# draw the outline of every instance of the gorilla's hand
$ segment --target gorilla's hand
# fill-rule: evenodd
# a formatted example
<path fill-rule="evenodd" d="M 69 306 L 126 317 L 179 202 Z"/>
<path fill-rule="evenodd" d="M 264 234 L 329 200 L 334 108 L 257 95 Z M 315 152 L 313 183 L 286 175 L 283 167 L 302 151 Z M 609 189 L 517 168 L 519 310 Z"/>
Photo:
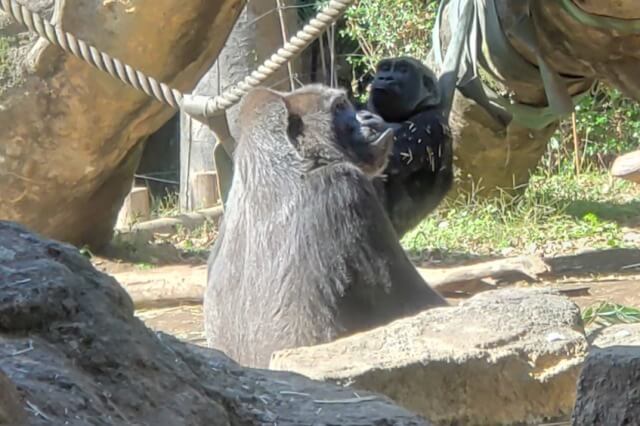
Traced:
<path fill-rule="evenodd" d="M 367 127 L 377 132 L 383 132 L 387 127 L 387 123 L 379 116 L 375 114 L 365 110 L 357 111 L 357 119 L 362 127 Z"/>
<path fill-rule="evenodd" d="M 386 122 L 378 115 L 366 110 L 361 110 L 357 112 L 357 119 L 361 126 L 363 135 L 367 138 L 371 137 L 371 135 L 376 135 L 381 133 L 388 129 L 396 129 L 402 126 L 400 123 L 392 123 Z"/>

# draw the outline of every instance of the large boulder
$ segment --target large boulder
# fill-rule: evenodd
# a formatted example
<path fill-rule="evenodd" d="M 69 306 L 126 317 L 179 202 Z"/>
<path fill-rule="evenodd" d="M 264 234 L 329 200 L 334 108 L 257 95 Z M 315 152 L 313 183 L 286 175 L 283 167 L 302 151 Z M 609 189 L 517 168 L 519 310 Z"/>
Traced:
<path fill-rule="evenodd" d="M 485 100 L 468 85 L 457 95 L 451 118 L 460 188 L 488 195 L 498 193 L 496 186 L 507 190 L 524 185 L 545 151 L 548 140 L 556 129 L 561 118 L 567 118 L 571 110 L 570 98 L 586 95 L 595 81 L 603 81 L 619 89 L 633 99 L 640 100 L 640 81 L 635 77 L 640 63 L 640 27 L 636 21 L 640 16 L 640 3 L 632 0 L 569 0 L 542 2 L 534 1 L 491 0 L 476 4 L 484 8 L 478 18 L 478 71 L 474 78 L 489 95 Z M 451 39 L 451 30 L 448 26 L 450 10 L 458 10 L 458 4 L 471 0 L 447 0 L 439 33 L 442 45 L 446 47 Z M 540 57 L 547 63 L 549 72 L 543 79 Z M 438 64 L 433 48 L 429 63 L 437 68 Z M 549 77 L 555 74 L 557 78 L 555 82 Z"/>
<path fill-rule="evenodd" d="M 616 177 L 624 179 L 640 184 L 640 150 L 636 150 L 621 156 L 616 159 L 611 168 L 611 174 Z"/>
<path fill-rule="evenodd" d="M 508 289 L 482 293 L 457 306 L 429 310 L 412 317 L 398 320 L 388 325 L 327 344 L 279 351 L 273 354 L 270 368 L 297 372 L 314 379 L 331 381 L 385 394 L 404 407 L 429 416 L 434 424 L 451 425 L 519 424 L 569 416 L 575 400 L 575 385 L 588 345 L 582 326 L 579 308 L 567 298 L 542 290 Z"/>
<path fill-rule="evenodd" d="M 581 0 L 575 5 L 592 14 L 628 20 L 633 19 L 640 19 L 640 9 L 636 0 L 618 0 L 609 2 L 600 0 Z"/>
<path fill-rule="evenodd" d="M 553 123 L 541 129 L 530 129 L 516 122 L 505 124 L 497 122 L 476 101 L 456 93 L 450 118 L 455 155 L 454 162 L 456 175 L 455 184 L 451 195 L 458 193 L 474 194 L 487 197 L 496 195 L 503 191 L 511 191 L 522 190 L 546 151 L 549 140 L 558 127 L 558 123 Z"/>
<path fill-rule="evenodd" d="M 18 426 L 26 408 L 30 425 L 48 425 L 127 424 L 171 426 L 180 425 L 308 425 L 311 418 L 316 424 L 385 425 L 429 425 L 426 420 L 394 405 L 388 398 L 313 381 L 296 374 L 255 370 L 242 368 L 221 353 L 183 343 L 168 335 L 152 333 L 134 316 L 132 300 L 113 278 L 94 269 L 90 262 L 71 246 L 42 238 L 15 224 L 0 221 L 0 387 L 0 424 Z M 5 377 L 16 385 L 19 395 Z"/>
<path fill-rule="evenodd" d="M 617 426 L 637 424 L 640 417 L 640 324 L 626 324 L 612 326 L 596 333 L 590 352 L 583 367 L 578 383 L 577 398 L 571 424 L 577 426 L 587 426 L 591 425 L 606 426 Z"/>
<path fill-rule="evenodd" d="M 142 152 L 144 138 L 162 126 L 176 111 L 129 87 L 29 33 L 2 14 L 0 18 L 0 153 L 0 190 L 3 200 L 0 204 L 0 218 L 20 222 L 48 236 L 78 245 L 86 243 L 98 248 L 109 241 L 120 206 L 129 189 Z M 244 4 L 243 0 L 198 1 L 150 0 L 123 1 L 73 0 L 25 0 L 24 4 L 71 33 L 153 77 L 188 93 L 214 61 Z"/>

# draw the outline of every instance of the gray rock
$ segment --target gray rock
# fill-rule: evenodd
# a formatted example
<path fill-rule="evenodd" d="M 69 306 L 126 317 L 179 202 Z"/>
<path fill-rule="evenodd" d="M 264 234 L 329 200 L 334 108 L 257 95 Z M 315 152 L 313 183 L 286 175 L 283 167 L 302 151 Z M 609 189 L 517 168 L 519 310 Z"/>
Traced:
<path fill-rule="evenodd" d="M 315 379 L 331 381 L 385 394 L 406 408 L 423 414 L 436 424 L 504 424 L 539 421 L 548 418 L 565 418 L 569 416 L 575 400 L 575 383 L 588 346 L 582 326 L 578 307 L 567 298 L 542 290 L 508 289 L 482 293 L 457 306 L 429 310 L 412 317 L 398 320 L 386 326 L 323 345 L 279 351 L 273 354 L 270 367 L 274 369 L 294 371 Z"/>
<path fill-rule="evenodd" d="M 601 426 L 635 425 L 640 420 L 640 324 L 614 325 L 597 332 L 578 381 L 577 397 L 571 423 L 576 426 L 596 425 Z"/>
<path fill-rule="evenodd" d="M 156 426 L 271 425 L 429 425 L 426 420 L 395 405 L 387 397 L 313 381 L 298 374 L 257 370 L 242 368 L 219 352 L 183 343 L 168 335 L 152 333 L 134 314 L 131 299 L 113 278 L 94 269 L 90 262 L 71 246 L 40 238 L 17 225 L 0 221 L 0 247 L 10 247 L 17 254 L 13 260 L 0 259 L 0 413 L 0 420 L 10 418 L 9 426 L 17 426 L 19 418 L 8 414 L 27 409 L 29 425 L 152 425 Z M 21 399 L 16 406 L 15 392 L 5 392 L 4 374 L 17 386 Z"/>

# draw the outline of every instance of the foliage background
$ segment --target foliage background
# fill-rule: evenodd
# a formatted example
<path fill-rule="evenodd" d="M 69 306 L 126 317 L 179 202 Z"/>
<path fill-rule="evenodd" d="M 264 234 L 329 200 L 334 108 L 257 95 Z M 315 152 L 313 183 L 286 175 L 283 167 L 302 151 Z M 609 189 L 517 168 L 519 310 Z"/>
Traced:
<path fill-rule="evenodd" d="M 346 42 L 352 42 L 356 49 L 347 55 L 347 60 L 353 67 L 354 81 L 351 86 L 355 88 L 362 87 L 375 65 L 382 57 L 408 55 L 424 60 L 431 46 L 431 33 L 439 2 L 427 0 L 360 0 L 346 14 L 339 36 Z M 543 162 L 545 167 L 556 171 L 565 168 L 607 168 L 616 155 L 640 148 L 640 106 L 614 89 L 599 85 L 594 91 L 594 96 L 584 98 L 576 108 L 576 130 L 579 142 L 577 156 L 574 151 L 573 127 L 571 117 L 562 122 L 558 131 L 550 141 L 548 153 Z M 361 97 L 365 94 L 355 90 L 354 96 Z M 315 6 L 321 7 L 326 1 L 318 1 Z M 304 0 L 307 5 L 314 0 Z"/>

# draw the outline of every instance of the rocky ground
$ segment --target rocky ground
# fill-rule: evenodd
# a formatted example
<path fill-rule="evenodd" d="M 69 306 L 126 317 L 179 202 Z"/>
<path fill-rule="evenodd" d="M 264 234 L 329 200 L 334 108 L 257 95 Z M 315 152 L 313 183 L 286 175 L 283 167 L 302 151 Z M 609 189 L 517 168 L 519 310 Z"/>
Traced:
<path fill-rule="evenodd" d="M 543 277 L 536 283 L 514 282 L 511 286 L 553 287 L 562 290 L 582 309 L 604 301 L 632 307 L 640 307 L 640 249 L 620 251 L 613 249 L 597 252 L 592 256 L 579 255 L 555 256 L 554 266 L 557 272 Z M 92 261 L 96 268 L 111 275 L 126 288 L 141 284 L 161 281 L 193 285 L 201 285 L 206 282 L 206 252 L 194 253 L 186 255 L 169 243 L 161 246 L 155 245 L 143 245 L 138 247 L 132 261 L 130 255 L 119 255 L 120 259 L 93 256 Z M 195 344 L 204 344 L 201 306 L 198 302 L 180 305 L 149 309 L 136 310 L 136 315 L 140 318 L 151 328 L 163 331 Z M 465 298 L 448 298 L 453 305 L 459 303 Z M 425 262 L 419 266 L 430 267 L 429 263 Z"/>
<path fill-rule="evenodd" d="M 0 374 L 0 425 L 44 424 L 95 425 L 109 424 L 172 425 L 309 424 L 309 419 L 325 424 L 352 424 L 427 425 L 426 418 L 437 424 L 490 424 L 514 421 L 568 421 L 577 397 L 577 419 L 596 413 L 599 418 L 612 418 L 607 411 L 612 405 L 593 406 L 585 393 L 576 396 L 576 382 L 584 389 L 608 371 L 620 377 L 637 366 L 637 350 L 624 352 L 613 363 L 607 360 L 621 351 L 614 347 L 595 352 L 583 377 L 579 369 L 590 354 L 590 338 L 581 324 L 579 306 L 586 307 L 601 299 L 638 307 L 640 249 L 614 249 L 545 259 L 552 270 L 534 284 L 515 281 L 500 290 L 449 299 L 456 307 L 437 309 L 326 345 L 282 351 L 274 356 L 271 368 L 282 371 L 245 369 L 217 351 L 204 348 L 198 293 L 181 305 L 136 310 L 133 302 L 147 284 L 166 284 L 168 289 L 186 286 L 201 287 L 206 279 L 206 252 L 178 249 L 174 244 L 126 244 L 112 247 L 108 260 L 41 237 L 15 225 L 0 221 Z M 639 331 L 622 329 L 601 342 L 606 347 L 611 340 L 637 349 Z M 618 418 L 630 418 L 634 399 L 618 400 Z M 526 289 L 521 287 L 546 287 L 552 290 Z"/>
<path fill-rule="evenodd" d="M 557 255 L 545 259 L 551 270 L 534 283 L 513 279 L 496 283 L 499 291 L 447 298 L 457 308 L 433 311 L 360 335 L 330 344 L 275 353 L 271 368 L 297 372 L 314 379 L 383 394 L 390 397 L 400 405 L 428 418 L 435 424 L 449 425 L 464 420 L 465 424 L 517 424 L 525 420 L 530 424 L 569 424 L 577 397 L 579 410 L 574 414 L 578 420 L 590 415 L 608 416 L 609 406 L 591 406 L 587 397 L 576 394 L 576 383 L 590 383 L 597 371 L 608 371 L 615 364 L 601 362 L 580 377 L 581 367 L 588 355 L 593 326 L 583 330 L 580 310 L 605 302 L 640 308 L 640 249 L 610 249 L 594 251 L 576 251 L 565 256 Z M 137 244 L 132 257 L 132 246 L 110 258 L 92 257 L 93 265 L 114 277 L 133 294 L 141 286 L 159 283 L 197 288 L 206 282 L 206 252 L 182 251 L 173 244 L 154 244 Z M 165 332 L 197 346 L 205 346 L 201 304 L 195 299 L 178 305 L 137 309 L 135 315 L 154 330 Z M 469 261 L 447 259 L 434 262 L 417 262 L 420 267 L 458 266 Z M 640 343 L 634 330 L 633 337 L 626 342 L 634 347 Z M 623 411 L 632 406 L 624 400 L 616 406 Z M 521 289 L 542 291 L 519 294 Z M 443 392 L 457 397 L 443 398 Z M 629 362 L 634 369 L 635 356 Z"/>

